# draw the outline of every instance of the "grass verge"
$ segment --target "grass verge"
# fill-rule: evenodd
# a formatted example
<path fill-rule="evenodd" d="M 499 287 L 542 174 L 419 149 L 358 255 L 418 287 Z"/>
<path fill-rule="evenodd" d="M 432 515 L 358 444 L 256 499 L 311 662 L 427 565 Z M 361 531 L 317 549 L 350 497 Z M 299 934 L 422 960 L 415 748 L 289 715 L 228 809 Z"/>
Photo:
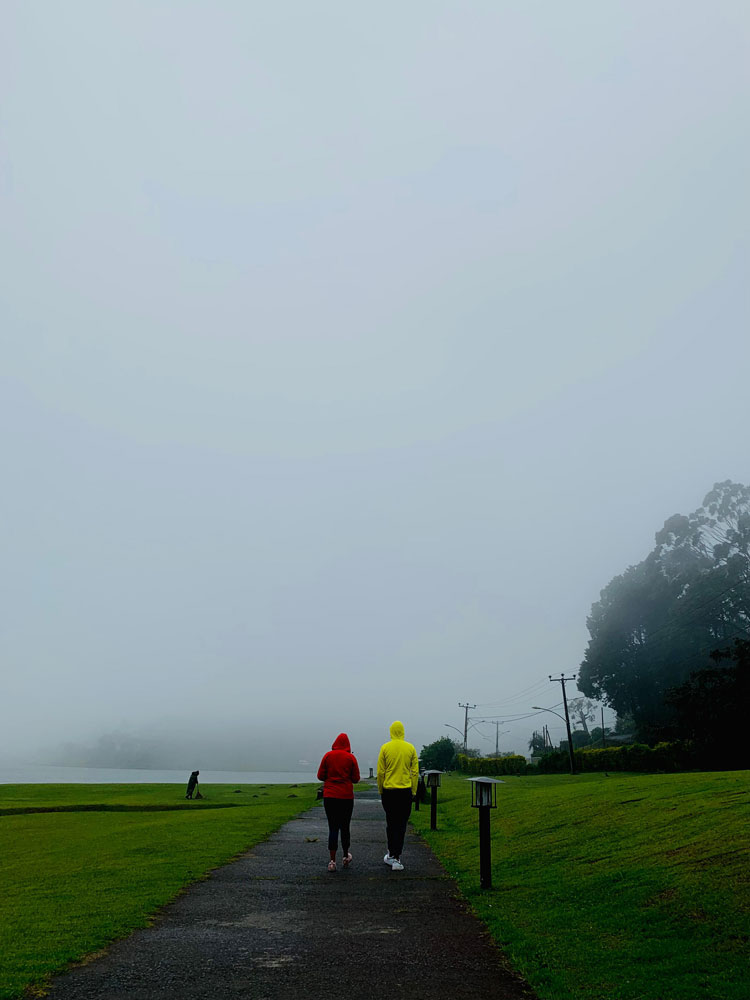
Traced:
<path fill-rule="evenodd" d="M 203 800 L 185 801 L 183 785 L 0 785 L 0 999 L 17 997 L 30 988 L 40 994 L 49 975 L 149 923 L 155 912 L 188 885 L 260 841 L 314 801 L 315 785 L 202 786 Z"/>
<path fill-rule="evenodd" d="M 429 806 L 411 818 L 513 964 L 545 1000 L 746 1000 L 750 995 L 750 772 L 738 772 L 607 776 L 602 774 L 508 777 L 498 789 L 498 809 L 491 814 L 493 889 L 479 890 L 478 813 L 470 808 L 469 782 L 449 775 L 438 793 L 438 831 L 429 831 Z"/>

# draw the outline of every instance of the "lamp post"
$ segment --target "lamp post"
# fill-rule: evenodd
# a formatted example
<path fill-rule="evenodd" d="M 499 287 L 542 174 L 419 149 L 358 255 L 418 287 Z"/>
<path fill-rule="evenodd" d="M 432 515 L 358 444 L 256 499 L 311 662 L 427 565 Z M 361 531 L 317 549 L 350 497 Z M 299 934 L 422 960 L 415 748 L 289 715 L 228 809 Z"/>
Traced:
<path fill-rule="evenodd" d="M 556 715 L 559 718 L 566 723 L 566 727 L 568 735 L 568 746 L 570 769 L 571 775 L 575 774 L 575 767 L 572 740 L 569 722 L 569 718 L 567 716 L 567 705 L 566 708 L 566 715 L 565 717 L 554 711 L 548 708 L 537 706 L 532 706 L 532 709 L 542 711 L 549 712 Z"/>
<path fill-rule="evenodd" d="M 430 830 L 437 830 L 437 799 L 438 797 L 437 790 L 440 785 L 442 772 L 438 770 L 427 770 L 425 773 L 425 782 L 431 793 L 431 807 Z"/>
<path fill-rule="evenodd" d="M 472 784 L 472 797 L 471 806 L 479 809 L 479 843 L 480 865 L 480 888 L 487 889 L 492 887 L 491 868 L 490 810 L 496 807 L 496 793 L 497 785 L 505 782 L 500 780 L 484 777 L 473 777 L 468 779 Z"/>

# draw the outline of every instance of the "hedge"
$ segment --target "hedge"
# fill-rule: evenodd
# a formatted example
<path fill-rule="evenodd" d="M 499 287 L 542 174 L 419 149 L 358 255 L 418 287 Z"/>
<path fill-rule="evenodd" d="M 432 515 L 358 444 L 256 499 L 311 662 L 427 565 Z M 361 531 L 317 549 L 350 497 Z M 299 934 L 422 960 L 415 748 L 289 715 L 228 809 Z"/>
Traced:
<path fill-rule="evenodd" d="M 670 772 L 694 769 L 702 766 L 701 754 L 691 741 L 679 741 L 671 743 L 659 743 L 652 747 L 642 744 L 633 744 L 601 748 L 586 748 L 573 751 L 576 770 L 581 772 L 600 771 L 618 771 L 639 772 L 666 771 Z M 570 766 L 568 751 L 555 751 L 539 758 L 538 770 L 542 773 L 559 773 L 568 771 Z"/>
<path fill-rule="evenodd" d="M 517 775 L 525 773 L 528 767 L 527 759 L 521 755 L 512 755 L 503 757 L 481 758 L 468 757 L 464 754 L 459 754 L 457 758 L 459 770 L 471 774 L 489 776 L 501 774 L 512 774 Z"/>

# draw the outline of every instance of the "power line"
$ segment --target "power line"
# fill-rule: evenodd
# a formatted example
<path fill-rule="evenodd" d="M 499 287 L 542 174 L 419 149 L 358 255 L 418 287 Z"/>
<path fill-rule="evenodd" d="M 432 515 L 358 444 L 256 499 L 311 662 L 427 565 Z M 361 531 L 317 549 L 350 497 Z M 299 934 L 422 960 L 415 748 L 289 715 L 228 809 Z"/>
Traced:
<path fill-rule="evenodd" d="M 487 703 L 481 703 L 476 707 L 491 707 L 495 705 L 502 705 L 514 702 L 524 697 L 533 690 L 539 689 L 546 685 L 546 679 L 541 679 L 528 686 L 515 694 L 511 695 L 504 699 Z"/>
<path fill-rule="evenodd" d="M 537 711 L 533 711 L 528 713 L 505 716 L 501 715 L 495 716 L 488 716 L 486 720 L 487 721 L 501 720 L 509 724 L 515 722 L 524 720 L 543 713 Z M 558 703 L 558 704 L 551 707 L 555 708 L 560 707 L 563 703 Z"/>

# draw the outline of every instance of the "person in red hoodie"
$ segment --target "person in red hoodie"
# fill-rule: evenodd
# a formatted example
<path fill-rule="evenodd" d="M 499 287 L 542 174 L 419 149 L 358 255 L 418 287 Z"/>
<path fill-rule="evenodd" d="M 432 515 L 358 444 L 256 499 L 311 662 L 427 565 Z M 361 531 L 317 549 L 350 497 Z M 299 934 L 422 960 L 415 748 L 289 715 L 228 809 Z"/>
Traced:
<path fill-rule="evenodd" d="M 340 831 L 344 867 L 348 867 L 353 858 L 349 851 L 350 843 L 350 825 L 354 799 L 353 784 L 361 780 L 357 759 L 351 752 L 349 739 L 346 733 L 340 733 L 334 742 L 331 750 L 324 755 L 317 773 L 318 779 L 324 782 L 323 791 L 323 802 L 329 826 L 328 848 L 330 855 L 328 872 L 336 872 L 336 855 Z"/>

